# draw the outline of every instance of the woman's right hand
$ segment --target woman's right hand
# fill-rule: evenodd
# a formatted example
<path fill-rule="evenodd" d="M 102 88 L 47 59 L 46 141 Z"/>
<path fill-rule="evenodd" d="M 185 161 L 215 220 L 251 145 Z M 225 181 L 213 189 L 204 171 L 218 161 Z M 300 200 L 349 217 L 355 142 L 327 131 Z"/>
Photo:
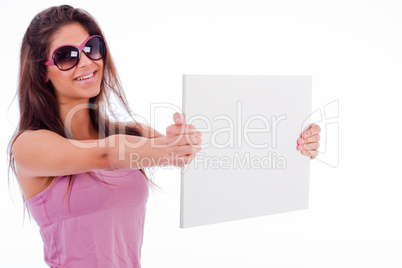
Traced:
<path fill-rule="evenodd" d="M 173 119 L 175 123 L 167 127 L 166 132 L 166 140 L 167 150 L 169 157 L 169 161 L 173 166 L 181 167 L 190 163 L 195 157 L 197 152 L 201 151 L 201 133 L 192 125 L 186 125 L 184 119 L 184 115 L 176 112 L 173 116 Z"/>

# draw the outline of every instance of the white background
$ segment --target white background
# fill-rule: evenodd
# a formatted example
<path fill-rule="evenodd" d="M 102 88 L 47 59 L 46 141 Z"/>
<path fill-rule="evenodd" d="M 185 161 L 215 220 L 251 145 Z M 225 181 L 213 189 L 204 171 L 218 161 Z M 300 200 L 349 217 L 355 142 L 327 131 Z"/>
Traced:
<path fill-rule="evenodd" d="M 311 161 L 310 209 L 301 211 L 188 229 L 179 229 L 179 201 L 180 169 L 158 169 L 154 180 L 165 190 L 151 193 L 148 205 L 142 260 L 143 267 L 272 267 L 276 268 L 323 267 L 401 267 L 402 233 L 402 187 L 400 165 L 401 107 L 398 93 L 402 90 L 402 16 L 398 1 L 360 1 L 356 0 L 324 1 L 252 1 L 217 0 L 191 1 L 63 1 L 85 9 L 99 21 L 104 31 L 133 111 L 149 121 L 151 103 L 166 102 L 181 106 L 181 74 L 234 74 L 313 75 L 313 110 L 320 109 L 330 102 L 339 101 L 339 165 L 335 168 L 318 160 Z M 63 2 L 55 1 L 0 1 L 0 50 L 2 151 L 0 193 L 0 267 L 44 267 L 42 243 L 37 225 L 26 218 L 23 226 L 23 209 L 19 190 L 14 177 L 10 176 L 10 191 L 7 183 L 6 147 L 17 124 L 18 112 L 15 100 L 10 107 L 17 85 L 19 50 L 24 32 L 33 16 L 45 8 Z M 173 110 L 157 113 L 155 125 L 162 132 L 172 121 Z M 326 154 L 337 158 L 337 150 L 327 150 Z"/>

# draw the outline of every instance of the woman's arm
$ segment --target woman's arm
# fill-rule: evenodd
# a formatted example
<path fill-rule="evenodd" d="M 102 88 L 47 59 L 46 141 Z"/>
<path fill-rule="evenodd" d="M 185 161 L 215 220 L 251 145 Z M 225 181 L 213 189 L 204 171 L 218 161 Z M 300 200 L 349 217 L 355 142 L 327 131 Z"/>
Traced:
<path fill-rule="evenodd" d="M 136 169 L 154 166 L 167 165 L 171 164 L 171 163 L 167 149 L 166 140 L 164 136 L 153 139 L 151 139 L 144 137 L 117 134 L 119 135 L 112 135 L 106 138 L 106 145 L 108 149 L 108 162 L 111 169 Z"/>
<path fill-rule="evenodd" d="M 168 127 L 168 133 L 167 137 L 149 129 L 149 133 L 154 133 L 157 135 L 149 135 L 152 139 L 146 137 L 142 137 L 119 134 L 110 136 L 106 138 L 97 140 L 86 140 L 84 141 L 67 139 L 49 130 L 43 130 L 27 131 L 20 135 L 15 141 L 12 149 L 17 168 L 19 173 L 29 177 L 60 176 L 85 172 L 98 169 L 120 169 L 124 168 L 131 169 L 135 169 L 159 165 L 169 165 L 182 166 L 189 163 L 200 149 L 199 145 L 201 142 L 191 137 L 195 133 L 200 133 L 191 126 L 183 124 Z"/>
<path fill-rule="evenodd" d="M 133 169 L 154 166 L 159 166 L 172 165 L 180 167 L 189 163 L 194 159 L 195 154 L 201 150 L 201 133 L 192 125 L 188 125 L 184 123 L 184 114 L 174 113 L 173 118 L 175 124 L 168 126 L 166 130 L 166 136 L 160 133 L 148 125 L 141 123 L 129 123 L 129 127 L 138 127 L 139 124 L 142 129 L 142 137 L 126 135 L 113 135 L 108 137 L 109 159 L 112 168 L 120 169 L 125 168 Z M 113 144 L 120 144 L 114 147 Z"/>
<path fill-rule="evenodd" d="M 13 155 L 19 174 L 30 177 L 55 176 L 60 176 L 85 172 L 90 170 L 99 169 L 106 169 L 109 167 L 108 158 L 108 150 L 105 145 L 105 139 L 80 141 L 76 140 L 70 140 L 61 136 L 58 134 L 48 130 L 29 130 L 21 134 L 15 141 L 12 148 Z"/>

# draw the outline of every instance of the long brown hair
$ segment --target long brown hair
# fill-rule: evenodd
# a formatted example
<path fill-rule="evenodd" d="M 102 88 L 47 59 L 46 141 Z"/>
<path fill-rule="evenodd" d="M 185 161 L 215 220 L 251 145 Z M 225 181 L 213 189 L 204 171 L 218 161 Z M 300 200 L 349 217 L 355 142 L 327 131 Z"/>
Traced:
<path fill-rule="evenodd" d="M 103 60 L 103 76 L 100 88 L 100 93 L 96 96 L 89 99 L 89 111 L 92 124 L 99 133 L 100 139 L 115 134 L 121 134 L 143 136 L 139 123 L 135 127 L 123 126 L 118 122 L 112 122 L 106 114 L 107 109 L 114 118 L 114 113 L 110 106 L 110 96 L 112 92 L 124 109 L 132 119 L 135 122 L 124 93 L 104 35 L 95 19 L 85 10 L 74 8 L 68 5 L 62 5 L 49 8 L 36 15 L 31 22 L 24 35 L 21 48 L 19 78 L 18 95 L 20 118 L 18 126 L 8 146 L 9 165 L 8 174 L 11 169 L 16 177 L 17 175 L 14 158 L 12 152 L 12 147 L 15 141 L 24 131 L 44 129 L 52 131 L 68 139 L 72 135 L 65 127 L 59 114 L 59 107 L 54 88 L 51 81 L 46 82 L 47 70 L 44 64 L 46 62 L 52 36 L 63 26 L 78 22 L 91 35 L 99 35 L 103 37 L 106 47 L 106 56 Z M 70 188 L 74 174 L 70 174 L 67 195 Z M 30 217 L 29 209 L 25 201 L 24 195 L 22 195 L 24 205 Z M 48 186 L 58 177 L 49 177 Z M 149 182 L 150 181 L 142 168 L 141 170 Z M 87 173 L 97 179 L 91 171 Z"/>

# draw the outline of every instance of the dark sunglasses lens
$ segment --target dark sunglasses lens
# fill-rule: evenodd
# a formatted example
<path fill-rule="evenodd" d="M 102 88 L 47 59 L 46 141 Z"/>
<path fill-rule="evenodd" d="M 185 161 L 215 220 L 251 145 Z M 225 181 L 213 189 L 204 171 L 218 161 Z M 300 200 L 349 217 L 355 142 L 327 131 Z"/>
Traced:
<path fill-rule="evenodd" d="M 93 37 L 86 43 L 84 48 L 83 49 L 83 50 L 88 57 L 93 60 L 99 60 L 103 58 L 105 49 L 104 50 L 104 45 L 103 40 L 99 37 Z"/>
<path fill-rule="evenodd" d="M 70 46 L 66 46 L 60 48 L 56 50 L 53 57 L 56 64 L 61 70 L 66 70 L 70 69 L 75 66 L 79 59 L 79 52 L 77 48 Z"/>

